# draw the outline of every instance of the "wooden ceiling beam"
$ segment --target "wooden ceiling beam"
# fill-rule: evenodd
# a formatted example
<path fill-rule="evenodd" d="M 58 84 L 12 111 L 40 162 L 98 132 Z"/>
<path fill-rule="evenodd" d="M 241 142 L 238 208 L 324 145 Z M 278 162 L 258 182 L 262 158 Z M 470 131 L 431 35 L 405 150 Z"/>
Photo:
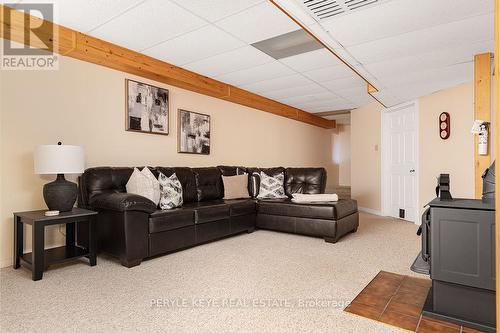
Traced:
<path fill-rule="evenodd" d="M 491 123 L 491 78 L 492 74 L 491 69 L 491 53 L 483 53 L 474 56 L 474 120 L 481 120 Z M 474 160 L 475 182 L 475 198 L 479 200 L 482 196 L 482 183 L 483 185 L 482 175 L 486 169 L 491 165 L 491 156 L 490 152 L 491 142 L 489 145 L 488 150 L 486 155 L 480 155 L 478 149 L 479 136 L 474 134 Z"/>
<path fill-rule="evenodd" d="M 270 99 L 179 67 L 131 50 L 50 22 L 43 34 L 45 40 L 50 40 L 52 49 L 61 55 L 88 62 L 181 88 L 202 94 L 253 108 L 291 119 L 327 129 L 336 127 L 335 121 L 325 119 L 299 109 Z M 25 34 L 30 26 L 40 26 L 43 21 L 39 18 L 26 14 L 3 5 L 0 5 L 1 14 L 2 38 L 23 44 Z M 47 47 L 35 38 L 30 38 L 30 46 L 35 47 Z M 50 24 L 53 28 L 55 37 L 51 38 Z M 29 21 L 31 25 L 24 25 L 25 20 Z"/>

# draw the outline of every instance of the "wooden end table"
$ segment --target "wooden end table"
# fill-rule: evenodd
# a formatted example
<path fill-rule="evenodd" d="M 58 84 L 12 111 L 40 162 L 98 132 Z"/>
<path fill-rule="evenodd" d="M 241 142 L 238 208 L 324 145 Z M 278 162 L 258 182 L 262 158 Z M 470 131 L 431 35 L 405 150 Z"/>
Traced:
<path fill-rule="evenodd" d="M 45 210 L 40 210 L 14 213 L 14 255 L 13 268 L 18 269 L 21 264 L 32 270 L 32 278 L 34 281 L 41 280 L 45 269 L 50 265 L 64 262 L 72 260 L 76 258 L 85 257 L 89 259 L 90 266 L 96 266 L 96 247 L 95 224 L 97 212 L 79 208 L 75 208 L 71 211 L 67 212 L 62 212 L 56 216 L 44 216 Z M 56 225 L 59 224 L 66 224 L 66 245 L 45 250 L 44 245 L 44 235 L 45 227 L 49 225 Z M 75 223 L 87 223 L 89 232 L 87 248 L 75 244 Z M 24 253 L 24 224 L 28 224 L 32 226 L 32 252 L 28 253 Z"/>

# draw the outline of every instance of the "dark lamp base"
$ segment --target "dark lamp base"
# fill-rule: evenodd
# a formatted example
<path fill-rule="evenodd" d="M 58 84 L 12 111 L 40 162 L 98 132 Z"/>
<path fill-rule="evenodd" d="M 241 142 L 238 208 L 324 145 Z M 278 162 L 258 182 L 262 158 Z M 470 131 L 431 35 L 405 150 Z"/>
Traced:
<path fill-rule="evenodd" d="M 52 182 L 45 184 L 43 188 L 43 196 L 46 204 L 49 210 L 58 210 L 61 212 L 70 211 L 72 210 L 77 198 L 77 185 L 74 183 L 66 180 L 63 174 L 58 174 L 56 180 Z"/>

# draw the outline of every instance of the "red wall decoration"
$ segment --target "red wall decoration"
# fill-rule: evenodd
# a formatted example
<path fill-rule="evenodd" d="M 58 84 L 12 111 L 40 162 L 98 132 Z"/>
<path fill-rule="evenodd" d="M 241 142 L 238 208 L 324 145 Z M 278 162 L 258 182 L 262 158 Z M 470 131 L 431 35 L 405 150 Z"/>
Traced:
<path fill-rule="evenodd" d="M 449 138 L 451 129 L 450 126 L 450 117 L 449 113 L 445 112 L 442 112 L 439 117 L 439 134 L 441 139 L 445 140 Z"/>

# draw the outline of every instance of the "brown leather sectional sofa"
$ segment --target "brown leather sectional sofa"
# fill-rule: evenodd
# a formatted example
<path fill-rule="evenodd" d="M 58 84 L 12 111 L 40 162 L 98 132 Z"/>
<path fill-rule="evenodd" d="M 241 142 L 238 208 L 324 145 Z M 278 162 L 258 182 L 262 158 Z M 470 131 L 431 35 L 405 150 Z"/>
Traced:
<path fill-rule="evenodd" d="M 243 232 L 252 232 L 258 228 L 322 237 L 328 242 L 335 242 L 347 233 L 356 231 L 359 223 L 356 200 L 340 200 L 334 203 L 294 203 L 290 199 L 270 200 L 243 199 L 239 200 L 223 200 L 224 192 L 222 177 L 244 172 L 250 175 L 255 172 L 263 171 L 270 175 L 274 175 L 283 172 L 285 176 L 285 190 L 287 195 L 294 193 L 324 193 L 326 184 L 326 171 L 322 168 L 284 168 L 280 167 L 263 169 L 227 166 L 205 168 L 170 167 L 160 167 L 150 168 L 156 176 L 160 172 L 168 176 L 175 172 L 182 185 L 184 203 L 182 207 L 171 210 L 160 210 L 149 200 L 141 196 L 126 193 L 125 186 L 134 168 L 99 167 L 87 169 L 80 178 L 79 206 L 98 211 L 97 231 L 98 249 L 119 258 L 123 266 L 132 267 L 140 264 L 143 259 L 171 252 Z M 78 242 L 84 246 L 87 241 L 86 228 L 78 228 Z M 254 196 L 259 185 L 249 180 L 249 193 Z"/>

